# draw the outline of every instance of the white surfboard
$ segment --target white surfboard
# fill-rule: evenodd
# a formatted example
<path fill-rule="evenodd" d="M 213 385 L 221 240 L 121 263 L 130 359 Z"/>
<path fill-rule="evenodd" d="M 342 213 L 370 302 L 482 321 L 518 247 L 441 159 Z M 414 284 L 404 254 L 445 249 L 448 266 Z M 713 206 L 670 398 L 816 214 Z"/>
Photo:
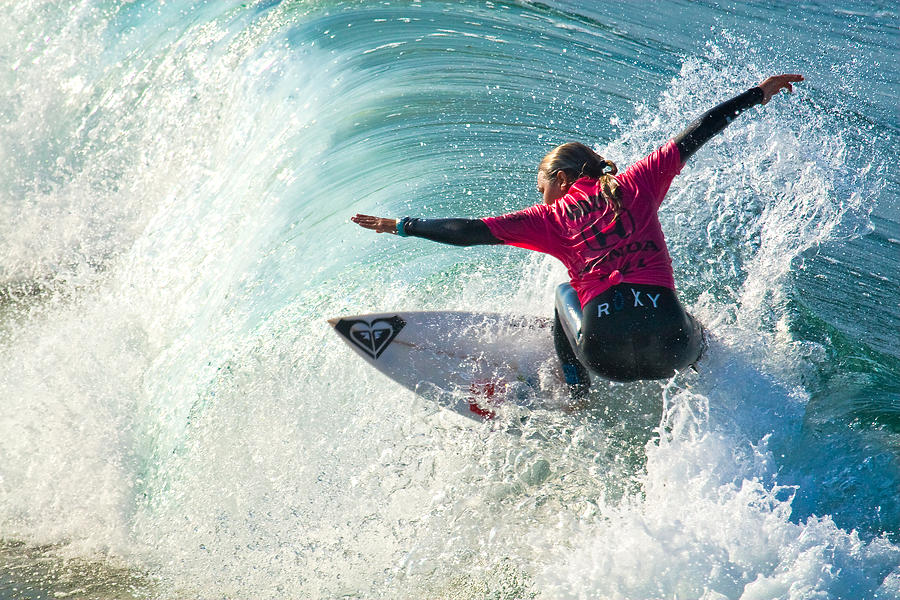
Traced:
<path fill-rule="evenodd" d="M 565 392 L 553 345 L 550 320 L 542 317 L 441 311 L 437 312 L 398 312 L 352 316 L 330 319 L 329 323 L 346 343 L 368 363 L 398 383 L 420 395 L 462 415 L 478 420 L 494 418 L 500 406 L 511 403 L 525 407 L 558 407 Z"/>

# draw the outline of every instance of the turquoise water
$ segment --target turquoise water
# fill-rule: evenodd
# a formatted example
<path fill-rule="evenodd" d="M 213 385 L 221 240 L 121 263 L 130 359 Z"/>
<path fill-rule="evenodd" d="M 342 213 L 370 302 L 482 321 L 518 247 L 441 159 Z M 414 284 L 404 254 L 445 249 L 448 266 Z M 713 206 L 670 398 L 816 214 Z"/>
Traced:
<path fill-rule="evenodd" d="M 140 3 L 30 1 L 3 6 L 0 35 L 0 598 L 651 598 L 738 599 L 900 598 L 900 181 L 897 174 L 900 14 L 894 3 L 530 2 L 215 2 Z M 347 221 L 352 214 L 484 217 L 539 202 L 534 183 L 536 164 L 550 147 L 573 138 L 590 143 L 624 167 L 666 140 L 699 113 L 775 72 L 802 72 L 808 79 L 794 93 L 751 110 L 698 153 L 674 184 L 661 213 L 681 295 L 715 338 L 700 373 L 661 383 L 595 386 L 590 407 L 576 415 L 541 411 L 480 426 L 440 410 L 364 368 L 326 326 L 328 316 L 397 309 L 463 309 L 547 315 L 564 269 L 551 259 L 507 247 L 463 249 L 366 233 Z"/>

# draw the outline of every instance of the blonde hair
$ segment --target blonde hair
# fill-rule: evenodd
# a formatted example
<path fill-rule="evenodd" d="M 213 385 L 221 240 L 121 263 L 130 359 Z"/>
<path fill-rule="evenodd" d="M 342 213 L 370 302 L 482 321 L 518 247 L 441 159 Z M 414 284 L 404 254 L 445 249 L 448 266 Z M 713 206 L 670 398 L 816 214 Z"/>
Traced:
<path fill-rule="evenodd" d="M 588 177 L 599 180 L 602 193 L 607 200 L 612 206 L 617 217 L 621 210 L 621 193 L 618 182 L 614 177 L 617 172 L 617 166 L 611 161 L 607 160 L 589 147 L 579 142 L 568 142 L 557 147 L 548 153 L 541 161 L 538 170 L 548 181 L 557 176 L 557 172 L 564 172 L 572 182 L 582 177 Z"/>

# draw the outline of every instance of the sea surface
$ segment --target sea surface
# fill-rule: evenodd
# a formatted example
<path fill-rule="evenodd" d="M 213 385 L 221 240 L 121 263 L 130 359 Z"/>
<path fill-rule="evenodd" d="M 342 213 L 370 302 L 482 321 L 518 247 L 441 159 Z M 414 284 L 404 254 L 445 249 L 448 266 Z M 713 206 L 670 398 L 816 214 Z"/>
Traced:
<path fill-rule="evenodd" d="M 0 599 L 593 599 L 798 600 L 900 598 L 900 63 L 900 7 L 889 1 L 272 1 L 3 1 L 0 7 Z M 781 71 L 804 74 L 794 93 L 748 111 L 697 153 L 674 183 L 660 213 L 682 299 L 711 333 L 711 347 L 699 370 L 665 381 L 622 385 L 598 381 L 584 410 L 510 412 L 482 425 L 440 409 L 367 368 L 329 329 L 326 318 L 368 312 L 445 309 L 552 315 L 553 288 L 567 276 L 555 259 L 511 247 L 460 248 L 366 232 L 348 221 L 353 214 L 476 217 L 506 213 L 541 201 L 535 189 L 536 164 L 553 145 L 576 139 L 594 146 L 623 169 L 660 145 L 706 109 Z"/>

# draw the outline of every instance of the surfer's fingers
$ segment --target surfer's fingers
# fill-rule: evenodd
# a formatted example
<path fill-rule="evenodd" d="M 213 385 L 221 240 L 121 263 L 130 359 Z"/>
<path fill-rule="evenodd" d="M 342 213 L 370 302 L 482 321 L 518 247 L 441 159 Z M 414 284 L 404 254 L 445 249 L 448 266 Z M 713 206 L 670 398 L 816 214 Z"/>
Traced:
<path fill-rule="evenodd" d="M 372 226 L 376 224 L 380 219 L 376 217 L 368 215 L 357 214 L 355 217 L 351 217 L 351 221 L 360 225 L 364 227 Z"/>
<path fill-rule="evenodd" d="M 359 225 L 364 228 L 369 229 L 375 229 L 377 225 L 378 218 L 373 216 L 367 215 L 358 214 L 352 218 L 351 216 L 351 221 Z"/>
<path fill-rule="evenodd" d="M 762 88 L 764 96 L 763 95 L 762 104 L 766 104 L 773 97 L 779 93 L 782 89 L 786 89 L 790 93 L 794 92 L 791 83 L 805 80 L 801 74 L 782 74 L 769 77 L 760 83 L 758 87 Z"/>
<path fill-rule="evenodd" d="M 760 83 L 760 87 L 767 84 L 782 84 L 805 81 L 805 79 L 802 74 L 779 74 L 767 78 Z"/>
<path fill-rule="evenodd" d="M 372 230 L 378 233 L 388 233 L 396 231 L 396 219 L 381 218 L 369 215 L 358 214 L 351 218 L 351 221 L 359 225 L 364 228 Z"/>
<path fill-rule="evenodd" d="M 785 74 L 778 77 L 780 85 L 779 89 L 786 89 L 789 93 L 793 93 L 793 88 L 792 83 L 799 82 L 804 80 L 803 76 L 799 74 Z"/>

